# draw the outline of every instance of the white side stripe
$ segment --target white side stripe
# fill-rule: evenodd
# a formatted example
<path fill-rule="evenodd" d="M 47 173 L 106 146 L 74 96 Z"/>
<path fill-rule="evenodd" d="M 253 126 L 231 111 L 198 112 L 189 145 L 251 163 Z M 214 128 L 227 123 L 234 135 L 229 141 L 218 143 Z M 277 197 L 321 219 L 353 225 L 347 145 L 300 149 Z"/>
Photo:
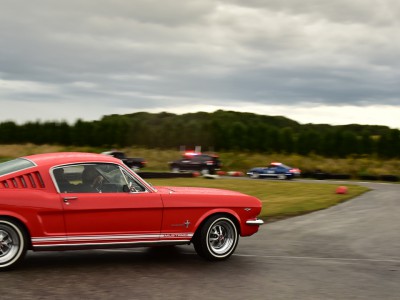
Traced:
<path fill-rule="evenodd" d="M 77 241 L 98 241 L 111 240 L 115 241 L 122 240 L 135 240 L 150 239 L 154 239 L 159 240 L 157 239 L 176 238 L 191 238 L 193 235 L 193 233 L 164 233 L 160 234 L 137 234 L 115 235 L 100 235 L 66 236 L 44 237 L 32 237 L 32 243 L 60 242 Z"/>
<path fill-rule="evenodd" d="M 148 244 L 154 244 L 171 243 L 175 243 L 190 242 L 190 239 L 181 239 L 179 240 L 160 240 L 146 241 L 116 242 L 102 242 L 94 243 L 96 242 L 90 243 L 71 243 L 49 244 L 45 244 L 33 245 L 37 248 L 46 247 L 63 247 L 84 246 L 96 246 L 117 245 L 130 245 L 141 244 L 139 245 Z"/>

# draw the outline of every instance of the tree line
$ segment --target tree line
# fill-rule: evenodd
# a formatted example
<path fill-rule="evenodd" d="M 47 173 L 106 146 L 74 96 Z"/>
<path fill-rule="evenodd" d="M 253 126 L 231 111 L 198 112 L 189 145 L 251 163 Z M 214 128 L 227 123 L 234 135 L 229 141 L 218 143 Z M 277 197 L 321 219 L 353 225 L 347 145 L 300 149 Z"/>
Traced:
<path fill-rule="evenodd" d="M 89 121 L 77 120 L 73 125 L 63 121 L 43 121 L 30 122 L 20 125 L 10 121 L 0 123 L 0 144 L 20 144 L 24 143 L 45 144 L 54 144 L 70 146 L 115 147 L 137 146 L 151 148 L 170 149 L 185 145 L 187 149 L 197 146 L 201 146 L 203 150 L 218 151 L 246 151 L 268 153 L 278 153 L 308 155 L 312 153 L 327 157 L 346 157 L 352 155 L 375 155 L 382 158 L 400 158 L 400 131 L 386 126 L 352 124 L 348 125 L 334 126 L 326 124 L 302 124 L 281 116 L 269 116 L 238 112 L 218 110 L 212 113 L 201 112 L 178 115 L 164 112 L 155 114 L 143 112 L 124 115 L 109 115 L 95 121 Z"/>

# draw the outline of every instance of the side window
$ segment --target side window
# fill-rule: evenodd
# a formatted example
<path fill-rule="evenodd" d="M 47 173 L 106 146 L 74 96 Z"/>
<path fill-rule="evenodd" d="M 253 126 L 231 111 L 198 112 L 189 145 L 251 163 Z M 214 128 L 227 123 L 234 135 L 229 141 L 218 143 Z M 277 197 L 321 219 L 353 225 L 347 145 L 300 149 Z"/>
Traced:
<path fill-rule="evenodd" d="M 53 169 L 53 176 L 57 185 L 59 192 L 63 193 L 78 192 L 78 188 L 82 185 L 82 173 L 85 167 L 81 166 L 66 166 L 64 167 L 60 167 Z"/>
<path fill-rule="evenodd" d="M 123 173 L 129 190 L 132 192 L 145 192 L 146 190 L 143 186 L 132 177 L 126 170 L 122 170 Z"/>
<path fill-rule="evenodd" d="M 128 192 L 129 181 L 128 180 L 129 176 L 126 175 L 124 170 L 123 172 L 118 165 L 110 164 L 82 164 L 78 165 L 72 165 L 60 167 L 53 169 L 53 175 L 57 185 L 58 189 L 61 193 L 111 193 Z M 134 184 L 132 184 L 138 192 L 146 190 L 136 182 L 137 189 Z M 134 181 L 133 177 L 130 181 Z"/>

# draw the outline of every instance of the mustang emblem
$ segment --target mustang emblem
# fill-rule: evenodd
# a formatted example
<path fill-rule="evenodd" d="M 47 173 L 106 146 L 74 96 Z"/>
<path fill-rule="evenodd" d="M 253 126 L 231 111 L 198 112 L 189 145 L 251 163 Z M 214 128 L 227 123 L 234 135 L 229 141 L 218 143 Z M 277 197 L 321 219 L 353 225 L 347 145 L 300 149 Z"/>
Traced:
<path fill-rule="evenodd" d="M 188 228 L 191 223 L 189 220 L 187 220 L 182 224 L 172 224 L 171 226 L 175 227 L 182 226 L 182 227 L 185 226 L 183 227 Z"/>

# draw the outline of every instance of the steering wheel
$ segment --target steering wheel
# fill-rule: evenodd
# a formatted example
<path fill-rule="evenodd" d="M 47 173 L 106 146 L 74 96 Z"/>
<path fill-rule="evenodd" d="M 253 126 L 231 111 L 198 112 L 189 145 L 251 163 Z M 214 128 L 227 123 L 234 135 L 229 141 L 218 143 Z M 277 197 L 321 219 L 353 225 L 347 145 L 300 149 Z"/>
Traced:
<path fill-rule="evenodd" d="M 99 175 L 99 176 L 96 177 L 93 182 L 92 187 L 99 192 L 101 192 L 105 179 L 104 177 Z"/>

